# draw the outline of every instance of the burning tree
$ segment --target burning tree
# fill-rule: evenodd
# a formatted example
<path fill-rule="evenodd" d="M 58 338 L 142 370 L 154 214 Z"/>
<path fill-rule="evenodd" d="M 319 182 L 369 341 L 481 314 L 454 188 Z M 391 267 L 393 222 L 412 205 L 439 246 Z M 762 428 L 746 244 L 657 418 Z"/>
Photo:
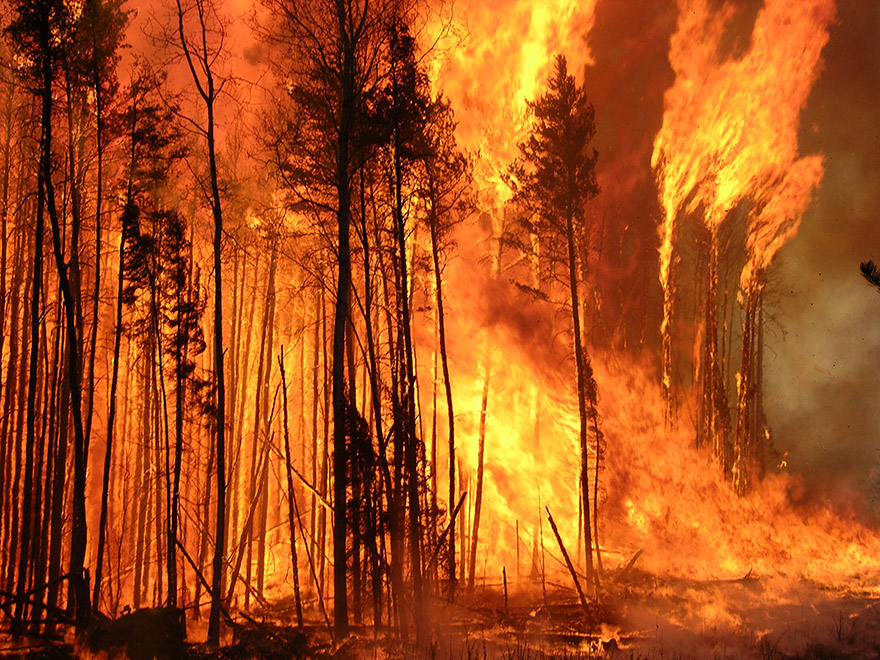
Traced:
<path fill-rule="evenodd" d="M 668 420 L 674 416 L 672 329 L 677 239 L 682 215 L 696 216 L 708 237 L 708 263 L 704 273 L 698 375 L 699 383 L 697 445 L 709 444 L 723 475 L 743 494 L 763 473 L 765 435 L 761 398 L 762 309 L 767 270 L 780 248 L 793 236 L 824 172 L 821 155 L 798 156 L 799 117 L 816 77 L 820 54 L 828 38 L 825 30 L 834 15 L 831 3 L 815 0 L 796 8 L 782 0 L 769 1 L 756 17 L 749 50 L 739 57 L 723 55 L 723 34 L 706 0 L 679 0 L 680 16 L 670 55 L 677 82 L 665 93 L 663 125 L 655 140 L 652 164 L 656 170 L 665 217 L 660 230 L 660 279 L 664 297 L 662 336 L 662 384 L 667 401 Z M 737 245 L 745 254 L 745 263 L 739 260 L 739 296 L 743 305 L 742 356 L 736 386 L 737 396 L 733 415 L 719 334 L 729 334 L 726 303 L 721 303 L 721 286 L 726 300 L 728 283 L 721 277 L 724 231 L 744 217 L 746 226 L 745 241 Z M 781 36 L 776 28 L 783 24 L 790 26 Z"/>
<path fill-rule="evenodd" d="M 530 137 L 520 145 L 521 156 L 512 167 L 512 180 L 515 190 L 514 201 L 529 213 L 522 222 L 530 234 L 535 236 L 550 260 L 561 264 L 564 271 L 562 278 L 568 294 L 572 325 L 572 341 L 576 364 L 580 454 L 580 482 L 587 577 L 599 588 L 598 572 L 594 566 L 592 546 L 596 531 L 591 526 L 589 453 L 591 440 L 596 456 L 595 468 L 597 479 L 603 438 L 598 413 L 598 389 L 582 334 L 582 308 L 579 278 L 579 246 L 584 237 L 586 205 L 599 191 L 595 170 L 598 154 L 590 145 L 595 132 L 594 108 L 588 101 L 585 89 L 568 72 L 565 56 L 558 54 L 553 73 L 549 79 L 547 92 L 528 105 L 534 115 Z M 592 518 L 596 518 L 596 490 L 594 486 Z M 596 539 L 597 566 L 601 568 L 598 539 Z"/>

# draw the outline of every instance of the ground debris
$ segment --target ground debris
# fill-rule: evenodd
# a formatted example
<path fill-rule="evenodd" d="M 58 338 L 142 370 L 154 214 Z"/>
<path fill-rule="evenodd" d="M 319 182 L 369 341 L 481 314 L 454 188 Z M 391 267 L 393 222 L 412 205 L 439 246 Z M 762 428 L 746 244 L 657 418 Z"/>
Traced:
<path fill-rule="evenodd" d="M 123 615 L 116 619 L 96 619 L 86 635 L 86 646 L 94 654 L 104 651 L 110 658 L 126 657 L 130 660 L 179 660 L 187 656 L 186 627 L 183 609 L 167 608 L 144 608 Z"/>
<path fill-rule="evenodd" d="M 309 649 L 308 638 L 304 632 L 291 626 L 284 626 L 265 623 L 257 625 L 251 624 L 241 626 L 235 630 L 233 644 L 226 649 L 225 655 L 229 658 L 272 660 L 286 660 L 290 658 L 296 658 L 305 657 Z"/>

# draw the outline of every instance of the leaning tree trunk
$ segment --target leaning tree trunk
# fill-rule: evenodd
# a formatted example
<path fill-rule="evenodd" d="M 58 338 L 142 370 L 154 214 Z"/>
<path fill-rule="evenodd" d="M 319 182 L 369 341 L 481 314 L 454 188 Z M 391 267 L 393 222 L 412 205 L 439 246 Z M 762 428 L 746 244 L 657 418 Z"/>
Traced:
<path fill-rule="evenodd" d="M 573 340 L 576 364 L 579 416 L 580 468 L 580 477 L 583 517 L 583 534 L 588 582 L 593 581 L 598 596 L 599 590 L 599 578 L 593 564 L 591 519 L 589 495 L 590 490 L 588 456 L 588 435 L 587 366 L 584 349 L 581 341 L 580 306 L 578 289 L 574 225 L 573 219 L 570 215 L 567 219 L 566 232 L 568 255 L 568 284 L 573 327 Z"/>
<path fill-rule="evenodd" d="M 446 341 L 444 306 L 442 287 L 442 274 L 439 261 L 439 245 L 436 213 L 431 213 L 430 230 L 433 266 L 435 279 L 439 347 L 446 399 L 448 428 L 449 492 L 448 506 L 451 515 L 453 504 L 456 500 L 455 443 L 455 432 L 452 390 L 449 372 L 448 355 Z M 456 547 L 454 522 L 450 520 L 448 545 L 449 563 L 449 590 L 450 598 L 454 600 L 456 575 L 455 566 L 455 553 Z"/>
<path fill-rule="evenodd" d="M 303 628 L 303 611 L 301 598 L 296 537 L 297 516 L 295 515 L 296 507 L 295 499 L 296 495 L 294 489 L 288 420 L 288 407 L 287 386 L 283 355 L 284 351 L 282 346 L 278 359 L 282 384 L 283 408 L 284 451 L 286 476 L 288 517 L 290 540 L 292 573 L 294 584 L 295 607 L 298 627 Z"/>

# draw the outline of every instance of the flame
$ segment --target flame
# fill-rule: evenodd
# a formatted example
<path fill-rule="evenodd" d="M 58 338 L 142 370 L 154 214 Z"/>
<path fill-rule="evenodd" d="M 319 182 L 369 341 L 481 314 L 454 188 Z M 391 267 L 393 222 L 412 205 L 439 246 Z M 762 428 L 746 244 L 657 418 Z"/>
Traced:
<path fill-rule="evenodd" d="M 593 25 L 594 1 L 550 0 L 546 2 L 531 2 L 527 0 L 506 0 L 489 4 L 472 0 L 456 4 L 457 15 L 453 17 L 453 34 L 461 36 L 461 43 L 455 44 L 449 57 L 440 63 L 435 74 L 435 87 L 449 97 L 456 112 L 457 125 L 456 136 L 460 145 L 471 152 L 481 154 L 475 168 L 481 196 L 489 207 L 497 209 L 509 198 L 509 189 L 500 177 L 518 153 L 517 144 L 525 137 L 528 115 L 526 101 L 533 100 L 541 93 L 556 53 L 567 55 L 570 70 L 577 71 L 593 62 L 585 37 Z"/>
<path fill-rule="evenodd" d="M 601 478 L 599 535 L 606 569 L 624 565 L 638 549 L 644 551 L 637 566 L 659 575 L 694 580 L 742 577 L 747 571 L 782 581 L 767 598 L 787 599 L 789 585 L 803 579 L 847 588 L 877 584 L 880 573 L 880 535 L 820 502 L 794 507 L 803 486 L 790 474 L 771 475 L 747 497 L 739 498 L 691 441 L 694 429 L 666 418 L 663 389 L 670 385 L 667 371 L 661 388 L 654 381 L 652 364 L 592 351 L 608 452 Z M 660 280 L 664 290 L 663 334 L 669 333 L 673 296 L 672 275 L 676 221 L 680 214 L 700 212 L 707 229 L 716 232 L 734 206 L 747 200 L 751 205 L 743 283 L 768 265 L 795 230 L 824 172 L 821 155 L 798 157 L 798 118 L 817 74 L 833 11 L 831 0 L 769 0 L 756 19 L 750 50 L 743 57 L 723 59 L 720 46 L 733 11 L 710 12 L 710 0 L 679 0 L 681 14 L 669 55 L 677 80 L 667 93 L 663 125 L 655 140 L 652 164 L 657 170 L 664 220 L 660 233 Z M 529 571 L 532 540 L 543 535 L 548 573 L 565 574 L 555 541 L 541 522 L 543 504 L 550 507 L 573 560 L 584 565 L 578 542 L 578 421 L 573 367 L 565 339 L 553 325 L 552 306 L 526 299 L 498 275 L 499 262 L 484 263 L 484 229 L 469 221 L 459 228 L 459 255 L 446 269 L 451 359 L 462 489 L 472 493 L 484 372 L 491 362 L 479 573 L 499 580 L 503 566 L 512 582 Z M 559 0 L 544 3 L 504 0 L 491 6 L 471 0 L 459 5 L 468 20 L 457 25 L 468 36 L 434 72 L 434 88 L 447 94 L 456 109 L 460 145 L 479 154 L 477 183 L 495 233 L 509 192 L 501 177 L 514 157 L 528 121 L 526 100 L 539 96 L 556 52 L 565 52 L 574 71 L 593 61 L 585 38 L 593 22 L 593 3 Z M 270 586 L 285 595 L 288 559 L 284 534 L 275 530 L 267 562 Z M 306 216 L 292 211 L 277 192 L 269 205 L 281 226 L 292 232 L 305 231 Z M 739 620 L 723 603 L 696 601 L 695 616 L 736 626 Z M 419 382 L 423 387 L 437 377 L 421 351 Z M 262 296 L 262 281 L 241 285 L 241 296 Z M 433 328 L 421 327 L 421 348 L 434 347 Z M 249 208 L 244 222 L 256 226 L 267 221 Z M 602 627 L 602 640 L 620 639 L 618 628 Z M 301 352 L 301 367 L 314 353 L 318 370 L 318 345 Z M 446 475 L 442 443 L 436 473 Z M 440 416 L 436 438 L 443 438 L 445 418 Z"/>
<path fill-rule="evenodd" d="M 819 71 L 820 54 L 828 39 L 827 29 L 835 14 L 833 0 L 769 0 L 756 17 L 749 50 L 741 57 L 723 58 L 722 41 L 734 11 L 728 6 L 714 14 L 706 0 L 680 0 L 678 28 L 671 40 L 670 61 L 677 78 L 665 96 L 663 124 L 655 140 L 651 166 L 657 169 L 664 220 L 660 230 L 660 281 L 665 295 L 661 332 L 668 345 L 674 288 L 672 273 L 676 220 L 679 213 L 702 212 L 702 221 L 714 237 L 730 210 L 746 199 L 755 205 L 749 219 L 748 263 L 742 274 L 743 289 L 755 269 L 766 268 L 780 247 L 796 232 L 800 219 L 824 171 L 820 155 L 798 159 L 797 132 L 800 114 Z M 663 386 L 669 390 L 671 365 L 668 347 L 664 346 Z"/>
<path fill-rule="evenodd" d="M 747 497 L 739 497 L 711 465 L 707 453 L 693 447 L 693 427 L 666 418 L 663 386 L 653 382 L 651 365 L 593 350 L 594 366 L 601 391 L 601 410 L 608 449 L 600 495 L 600 543 L 607 568 L 625 564 L 638 549 L 644 550 L 638 566 L 655 574 L 687 580 L 735 579 L 750 572 L 761 577 L 768 600 L 795 599 L 796 585 L 808 580 L 845 589 L 870 589 L 880 574 L 880 535 L 822 502 L 803 504 L 803 485 L 791 474 L 772 474 Z M 821 155 L 799 156 L 797 136 L 800 115 L 815 79 L 835 7 L 827 0 L 799 3 L 769 0 L 756 18 L 750 48 L 742 56 L 725 58 L 721 51 L 725 28 L 734 15 L 729 8 L 713 14 L 706 0 L 681 0 L 678 30 L 671 42 L 670 58 L 677 79 L 666 95 L 663 124 L 655 142 L 652 163 L 657 170 L 664 220 L 660 233 L 660 279 L 665 293 L 664 333 L 671 319 L 673 248 L 678 215 L 699 212 L 708 231 L 716 233 L 733 207 L 748 203 L 747 257 L 742 282 L 766 267 L 795 231 L 824 172 Z M 476 426 L 480 414 L 483 365 L 494 350 L 488 413 L 485 484 L 480 565 L 511 568 L 521 554 L 519 570 L 528 570 L 530 540 L 541 533 L 539 505 L 549 504 L 573 559 L 578 538 L 576 412 L 572 365 L 566 361 L 564 342 L 547 327 L 534 330 L 552 314 L 546 309 L 526 312 L 507 283 L 492 281 L 491 267 L 477 268 L 479 241 L 461 236 L 462 257 L 447 270 L 451 290 L 457 292 L 450 310 L 451 337 L 467 338 L 451 348 L 463 482 L 476 467 Z M 500 29 L 495 41 L 481 38 L 452 57 L 440 80 L 458 110 L 460 142 L 479 149 L 490 174 L 513 156 L 516 132 L 506 120 L 522 116 L 524 98 L 534 98 L 533 77 L 506 76 L 497 64 L 503 55 L 520 62 L 533 57 L 536 45 L 514 40 L 501 26 L 502 16 L 511 26 L 531 13 L 515 2 L 508 11 L 473 10 L 472 27 Z M 695 600 L 694 616 L 736 627 L 741 618 L 725 604 Z M 547 571 L 563 573 L 554 539 L 543 531 Z M 491 188 L 495 181 L 490 175 L 479 183 Z M 531 17 L 530 29 L 545 25 Z M 531 71 L 543 71 L 549 60 Z"/>

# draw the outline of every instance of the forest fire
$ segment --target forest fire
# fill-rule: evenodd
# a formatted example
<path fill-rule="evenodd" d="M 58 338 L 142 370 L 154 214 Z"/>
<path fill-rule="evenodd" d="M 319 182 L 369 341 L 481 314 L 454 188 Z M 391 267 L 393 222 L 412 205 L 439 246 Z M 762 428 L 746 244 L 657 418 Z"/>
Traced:
<path fill-rule="evenodd" d="M 391 0 L 175 0 L 161 4 L 116 0 L 3 0 L 0 52 L 0 232 L 0 639 L 9 657 L 145 658 L 422 657 L 874 657 L 880 620 L 880 534 L 876 514 L 876 320 L 880 271 L 860 252 L 875 235 L 877 119 L 861 104 L 876 87 L 857 59 L 878 56 L 872 35 L 880 19 L 856 0 L 696 0 L 435 2 Z M 859 339 L 838 347 L 806 308 L 833 299 L 819 314 Z M 856 218 L 827 249 L 826 238 L 844 215 Z"/>

